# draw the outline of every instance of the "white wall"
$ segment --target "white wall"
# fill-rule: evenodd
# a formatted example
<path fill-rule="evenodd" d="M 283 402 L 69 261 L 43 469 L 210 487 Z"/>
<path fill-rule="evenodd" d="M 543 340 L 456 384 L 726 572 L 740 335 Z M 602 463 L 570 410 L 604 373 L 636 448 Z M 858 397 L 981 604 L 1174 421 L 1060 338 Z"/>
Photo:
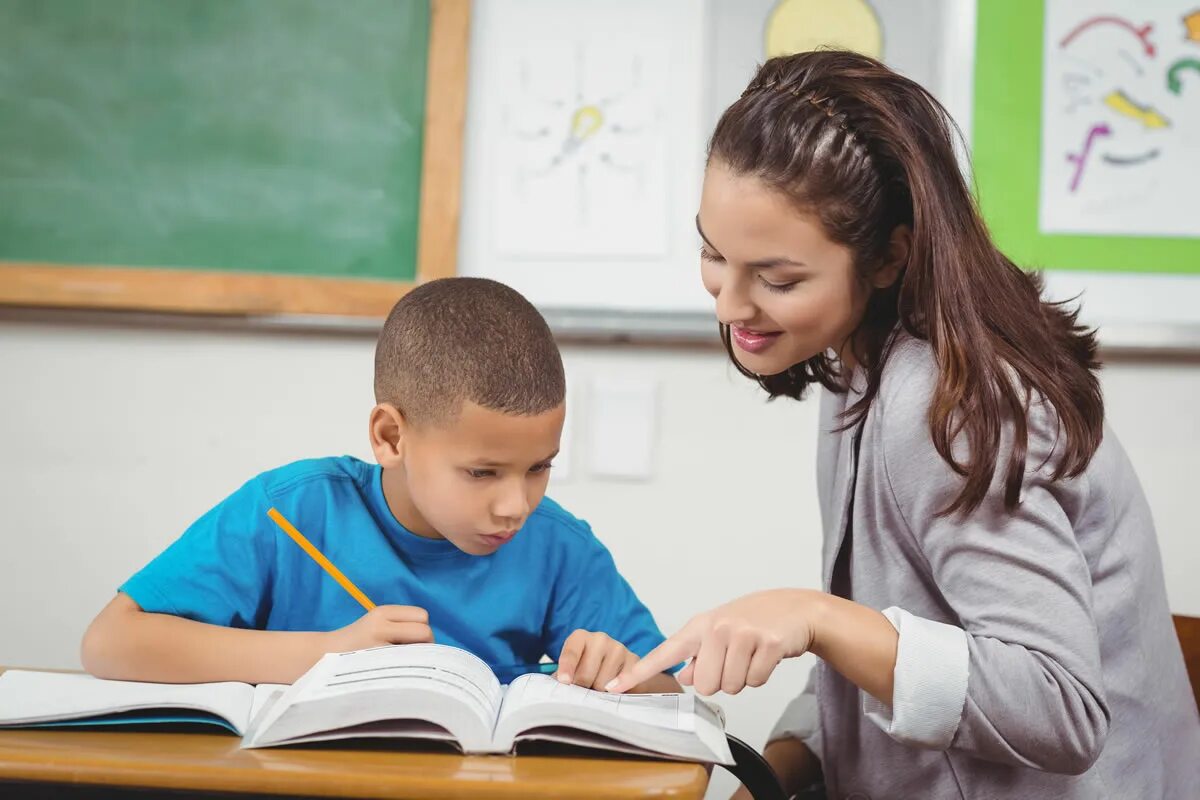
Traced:
<path fill-rule="evenodd" d="M 369 459 L 365 419 L 371 404 L 372 339 L 368 336 L 159 328 L 0 310 L 0 531 L 5 573 L 0 581 L 0 664 L 75 668 L 79 638 L 88 621 L 124 578 L 161 549 L 201 512 L 254 473 L 302 457 L 348 453 Z M 568 346 L 564 352 L 573 393 L 571 477 L 552 488 L 552 495 L 590 521 L 667 633 L 682 625 L 691 614 L 753 589 L 788 585 L 817 586 L 819 579 L 819 524 L 813 472 L 816 403 L 764 402 L 750 384 L 728 368 L 722 351 Z M 1192 501 L 1200 455 L 1200 364 L 1118 363 L 1102 372 L 1111 420 L 1132 456 L 1156 514 L 1172 606 L 1176 612 L 1200 614 L 1200 587 L 1193 578 L 1200 561 L 1200 529 Z M 586 475 L 587 392 L 592 380 L 617 376 L 644 376 L 659 382 L 654 478 L 645 482 L 599 481 Z M 810 666 L 804 661 L 786 665 L 764 688 L 723 700 L 733 732 L 758 745 Z"/>

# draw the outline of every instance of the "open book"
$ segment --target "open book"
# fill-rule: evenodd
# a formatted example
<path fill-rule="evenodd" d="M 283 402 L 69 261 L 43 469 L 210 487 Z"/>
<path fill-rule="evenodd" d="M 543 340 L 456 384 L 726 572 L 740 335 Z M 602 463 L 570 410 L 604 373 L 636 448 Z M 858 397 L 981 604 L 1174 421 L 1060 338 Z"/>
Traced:
<path fill-rule="evenodd" d="M 733 763 L 718 712 L 691 694 L 616 695 L 561 684 L 547 675 L 528 674 L 503 687 L 483 661 L 461 649 L 433 644 L 387 646 L 353 652 L 327 654 L 292 686 L 221 683 L 181 685 L 108 681 L 81 675 L 11 670 L 0 676 L 0 728 L 162 722 L 212 722 L 243 736 L 242 746 L 252 748 L 351 738 L 406 738 L 444 741 L 468 753 L 512 753 L 520 742 L 539 740 L 634 754 L 729 765 Z"/>
<path fill-rule="evenodd" d="M 82 674 L 43 672 L 9 669 L 0 676 L 0 728 L 107 726 L 161 723 L 212 724 L 242 736 L 249 729 L 251 720 L 273 699 L 290 687 L 285 685 L 263 684 L 257 686 L 235 682 L 188 684 L 171 684 L 105 680 Z"/>

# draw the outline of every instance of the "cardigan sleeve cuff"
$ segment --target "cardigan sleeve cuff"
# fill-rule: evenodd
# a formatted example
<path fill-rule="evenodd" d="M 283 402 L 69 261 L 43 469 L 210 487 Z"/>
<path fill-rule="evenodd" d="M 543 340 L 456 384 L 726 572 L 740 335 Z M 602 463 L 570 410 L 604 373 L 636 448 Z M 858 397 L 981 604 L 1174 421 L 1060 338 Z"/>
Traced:
<path fill-rule="evenodd" d="M 891 707 L 862 692 L 863 713 L 875 724 L 897 741 L 922 748 L 943 750 L 949 747 L 959 727 L 966 699 L 969 671 L 969 655 L 966 631 L 958 627 L 920 617 L 894 606 L 882 612 L 899 634 L 897 658 L 894 673 L 893 703 Z"/>

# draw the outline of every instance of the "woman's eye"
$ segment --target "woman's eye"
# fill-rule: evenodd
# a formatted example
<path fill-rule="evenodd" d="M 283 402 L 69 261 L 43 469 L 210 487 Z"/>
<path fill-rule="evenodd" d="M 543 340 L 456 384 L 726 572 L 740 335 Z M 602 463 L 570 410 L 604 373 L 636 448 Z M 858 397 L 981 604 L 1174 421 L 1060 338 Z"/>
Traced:
<path fill-rule="evenodd" d="M 484 469 L 468 469 L 467 472 L 470 477 L 477 479 L 481 479 L 495 476 L 494 470 Z"/>
<path fill-rule="evenodd" d="M 764 288 L 771 292 L 778 293 L 785 293 L 789 291 L 797 285 L 800 281 L 795 281 L 778 284 L 760 278 L 760 281 Z"/>
<path fill-rule="evenodd" d="M 706 248 L 701 248 L 700 252 L 700 256 L 702 260 L 715 263 L 723 262 L 724 259 L 718 255 L 710 251 Z"/>

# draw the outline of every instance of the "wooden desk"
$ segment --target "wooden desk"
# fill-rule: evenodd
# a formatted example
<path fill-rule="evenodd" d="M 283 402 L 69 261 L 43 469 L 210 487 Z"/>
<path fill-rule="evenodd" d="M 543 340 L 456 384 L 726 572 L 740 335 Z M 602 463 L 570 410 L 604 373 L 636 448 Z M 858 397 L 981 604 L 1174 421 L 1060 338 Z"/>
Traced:
<path fill-rule="evenodd" d="M 140 730 L 0 730 L 0 797 L 21 797 L 21 787 L 39 797 L 51 796 L 43 786 L 125 787 L 152 790 L 186 790 L 198 794 L 220 792 L 261 795 L 415 799 L 470 798 L 685 798 L 700 800 L 707 786 L 707 772 L 698 764 L 613 758 L 468 756 L 439 752 L 410 752 L 366 744 L 357 749 L 343 745 L 241 750 L 236 735 L 213 733 L 144 732 Z M 6 782 L 33 782 L 36 786 L 14 787 Z"/>

